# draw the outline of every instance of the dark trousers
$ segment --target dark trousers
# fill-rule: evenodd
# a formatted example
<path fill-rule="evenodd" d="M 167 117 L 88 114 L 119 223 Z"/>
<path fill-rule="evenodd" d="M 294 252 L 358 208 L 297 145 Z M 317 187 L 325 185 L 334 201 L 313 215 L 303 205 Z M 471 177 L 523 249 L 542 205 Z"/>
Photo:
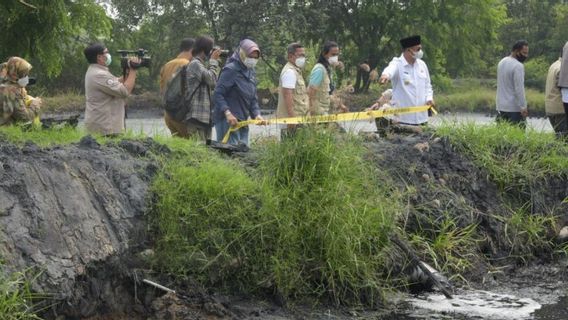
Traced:
<path fill-rule="evenodd" d="M 508 123 L 514 125 L 518 125 L 522 130 L 526 129 L 526 118 L 522 116 L 520 112 L 510 112 L 498 111 L 497 118 L 496 116 L 496 121 L 499 123 Z"/>
<path fill-rule="evenodd" d="M 568 130 L 568 116 L 565 114 L 547 114 L 550 123 L 553 128 L 556 135 L 559 139 L 563 139 L 567 138 Z"/>

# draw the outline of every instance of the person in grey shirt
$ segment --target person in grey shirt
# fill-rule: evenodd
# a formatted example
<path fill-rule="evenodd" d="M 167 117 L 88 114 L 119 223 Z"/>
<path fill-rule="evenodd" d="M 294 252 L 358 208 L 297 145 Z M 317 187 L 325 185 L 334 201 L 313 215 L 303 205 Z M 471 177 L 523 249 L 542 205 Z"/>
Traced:
<path fill-rule="evenodd" d="M 498 115 L 496 120 L 499 122 L 507 122 L 519 125 L 523 130 L 526 126 L 526 118 L 528 115 L 528 111 L 524 87 L 524 68 L 523 63 L 528 57 L 529 48 L 527 40 L 519 40 L 514 44 L 510 55 L 504 58 L 499 62 L 497 70 L 497 89 L 496 102 Z"/>

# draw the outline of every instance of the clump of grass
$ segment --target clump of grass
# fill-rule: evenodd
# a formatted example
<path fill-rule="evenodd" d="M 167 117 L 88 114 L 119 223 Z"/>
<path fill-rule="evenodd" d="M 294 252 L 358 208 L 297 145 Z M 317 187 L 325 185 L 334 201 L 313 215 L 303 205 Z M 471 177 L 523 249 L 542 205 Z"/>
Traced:
<path fill-rule="evenodd" d="M 556 223 L 556 218 L 552 215 L 535 215 L 527 211 L 527 208 L 520 208 L 513 211 L 511 215 L 505 218 L 504 225 L 505 225 L 504 234 L 506 240 L 509 244 L 511 249 L 510 255 L 523 259 L 529 259 L 535 255 L 540 255 L 553 251 L 555 245 L 550 234 L 550 230 L 554 230 Z"/>
<path fill-rule="evenodd" d="M 504 234 L 507 238 L 506 244 L 511 251 L 511 255 L 522 259 L 534 253 L 546 254 L 554 249 L 551 239 L 558 219 L 554 214 L 562 214 L 556 203 L 543 199 L 539 194 L 548 192 L 550 181 L 564 181 L 568 175 L 568 148 L 564 142 L 558 141 L 552 133 L 543 133 L 530 130 L 524 131 L 515 126 L 503 124 L 494 124 L 481 126 L 472 124 L 458 125 L 446 125 L 437 129 L 438 134 L 450 140 L 453 146 L 465 154 L 479 166 L 487 170 L 490 178 L 499 188 L 501 197 L 507 209 L 498 216 L 493 216 L 504 225 Z"/>
<path fill-rule="evenodd" d="M 18 145 L 22 145 L 27 142 L 32 142 L 40 146 L 44 147 L 58 145 L 63 145 L 77 142 L 85 135 L 84 131 L 68 126 L 64 126 L 60 128 L 44 129 L 34 128 L 30 126 L 25 126 L 14 125 L 10 126 L 0 126 L 0 137 Z"/>
<path fill-rule="evenodd" d="M 211 151 L 193 141 L 186 141 L 179 139 L 170 139 L 169 145 L 176 153 L 168 159 L 164 159 L 163 170 L 152 184 L 152 192 L 156 196 L 151 223 L 157 234 L 157 267 L 180 277 L 193 276 L 202 282 L 211 285 L 239 287 L 241 285 L 251 285 L 247 266 L 255 267 L 256 249 L 262 237 L 264 217 L 259 216 L 258 206 L 260 201 L 259 186 L 236 163 L 223 159 Z"/>
<path fill-rule="evenodd" d="M 481 126 L 471 123 L 456 125 L 447 124 L 437 129 L 437 134 L 449 139 L 455 147 L 466 154 L 479 166 L 488 170 L 492 180 L 505 192 L 529 186 L 536 181 L 541 181 L 553 177 L 560 177 L 568 174 L 568 148 L 563 142 L 559 141 L 550 133 L 544 133 L 531 130 L 524 131 L 514 126 L 503 124 L 494 124 Z"/>
<path fill-rule="evenodd" d="M 470 224 L 462 227 L 457 218 L 453 217 L 446 213 L 442 216 L 435 216 L 424 213 L 422 218 L 428 220 L 427 226 L 421 226 L 427 228 L 414 231 L 408 236 L 414 245 L 425 257 L 425 261 L 431 261 L 436 269 L 444 273 L 452 275 L 460 275 L 468 272 L 479 258 L 476 254 L 480 240 L 477 228 L 477 224 Z"/>
<path fill-rule="evenodd" d="M 280 244 L 273 257 L 277 263 L 274 275 L 277 286 L 285 296 L 295 296 L 310 295 L 331 297 L 335 302 L 357 300 L 365 296 L 376 296 L 385 284 L 378 271 L 384 266 L 381 251 L 385 246 L 388 234 L 393 226 L 400 200 L 386 177 L 379 176 L 379 172 L 363 160 L 364 150 L 360 142 L 349 136 L 338 137 L 331 132 L 323 130 L 301 130 L 293 139 L 286 139 L 282 143 L 269 145 L 263 154 L 260 171 L 264 177 L 265 192 L 267 201 L 263 210 L 274 217 L 280 231 L 274 241 Z"/>
<path fill-rule="evenodd" d="M 35 307 L 34 303 L 39 301 L 42 297 L 34 293 L 31 289 L 30 277 L 28 272 L 17 272 L 7 275 L 3 272 L 0 271 L 0 318 L 7 320 L 38 320 L 42 319 L 34 313 L 40 311 Z"/>
<path fill-rule="evenodd" d="M 241 292 L 258 293 L 269 290 L 286 298 L 314 297 L 339 303 L 376 303 L 386 282 L 380 274 L 384 267 L 382 251 L 388 243 L 387 237 L 395 220 L 398 197 L 388 183 L 378 180 L 379 173 L 364 162 L 362 157 L 365 151 L 360 142 L 350 138 L 337 138 L 334 133 L 321 129 L 317 130 L 300 130 L 294 138 L 286 139 L 281 143 L 267 141 L 260 152 L 258 172 L 250 176 L 238 165 L 202 150 L 197 146 L 187 149 L 187 154 L 199 154 L 197 158 L 180 156 L 165 163 L 164 170 L 154 182 L 152 190 L 155 195 L 155 204 L 151 219 L 157 235 L 157 267 L 179 276 L 192 276 L 207 286 L 223 287 Z"/>

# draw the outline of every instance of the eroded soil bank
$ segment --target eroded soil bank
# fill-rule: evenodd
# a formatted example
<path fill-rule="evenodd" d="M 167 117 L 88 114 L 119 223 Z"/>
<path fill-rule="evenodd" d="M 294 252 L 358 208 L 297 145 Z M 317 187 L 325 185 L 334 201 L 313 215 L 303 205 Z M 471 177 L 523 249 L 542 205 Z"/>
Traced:
<path fill-rule="evenodd" d="M 275 298 L 228 297 L 192 283 L 174 283 L 164 276 L 150 273 L 146 256 L 151 253 L 151 242 L 144 216 L 150 204 L 149 186 L 158 169 L 158 163 L 153 155 L 168 153 L 168 149 L 151 140 L 118 142 L 104 147 L 89 137 L 85 137 L 80 143 L 66 147 L 41 148 L 30 143 L 20 148 L 2 140 L 0 148 L 0 254 L 8 270 L 20 270 L 31 267 L 43 271 L 33 287 L 36 291 L 50 293 L 52 306 L 42 315 L 47 319 L 270 319 L 314 319 L 371 317 L 375 319 L 396 319 L 402 313 L 394 306 L 387 306 L 384 312 L 354 308 L 333 308 L 298 305 L 283 307 L 282 302 Z M 549 286 L 555 297 L 560 296 L 568 274 L 566 266 L 559 264 L 548 265 L 556 259 L 551 254 L 535 251 L 528 267 L 519 269 L 518 260 L 507 258 L 516 246 L 507 235 L 502 217 L 507 215 L 509 210 L 497 187 L 488 180 L 488 173 L 455 150 L 448 141 L 429 134 L 399 135 L 383 138 L 372 135 L 368 137 L 369 160 L 383 170 L 387 170 L 400 189 L 408 191 L 408 204 L 402 224 L 407 233 L 436 228 L 437 220 L 451 218 L 459 226 L 478 225 L 479 255 L 468 259 L 474 266 L 461 280 L 455 279 L 458 285 L 486 289 L 496 288 L 517 290 L 554 279 Z M 552 211 L 561 217 L 559 224 L 550 230 L 550 238 L 568 220 L 566 206 L 563 201 L 568 194 L 566 179 L 550 179 L 535 184 L 527 197 L 535 214 Z M 178 291 L 178 296 L 141 283 L 146 277 Z M 255 164 L 255 154 L 239 155 L 239 161 Z M 549 272 L 538 272 L 544 265 Z"/>

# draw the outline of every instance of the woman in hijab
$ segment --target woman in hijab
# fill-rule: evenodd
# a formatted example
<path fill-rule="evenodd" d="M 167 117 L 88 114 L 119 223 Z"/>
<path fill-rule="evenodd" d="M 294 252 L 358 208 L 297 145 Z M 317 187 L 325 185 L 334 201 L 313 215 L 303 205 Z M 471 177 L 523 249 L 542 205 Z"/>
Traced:
<path fill-rule="evenodd" d="M 260 51 L 258 45 L 250 39 L 245 39 L 240 42 L 239 46 L 228 60 L 222 71 L 214 92 L 214 118 L 217 141 L 221 142 L 230 127 L 234 126 L 240 121 L 251 119 L 263 120 L 260 114 L 260 110 L 257 98 L 256 78 L 255 67 L 260 56 Z M 242 143 L 249 146 L 249 127 L 245 126 L 231 133 L 229 139 L 228 143 L 235 145 Z"/>
<path fill-rule="evenodd" d="M 0 75 L 2 78 L 2 83 L 0 86 L 0 110 L 2 113 L 0 120 L 0 125 L 8 125 L 17 122 L 31 122 L 38 116 L 42 101 L 38 98 L 34 98 L 28 95 L 25 88 L 29 81 L 29 74 L 32 67 L 27 61 L 19 57 L 11 57 L 6 63 L 1 65 Z"/>

